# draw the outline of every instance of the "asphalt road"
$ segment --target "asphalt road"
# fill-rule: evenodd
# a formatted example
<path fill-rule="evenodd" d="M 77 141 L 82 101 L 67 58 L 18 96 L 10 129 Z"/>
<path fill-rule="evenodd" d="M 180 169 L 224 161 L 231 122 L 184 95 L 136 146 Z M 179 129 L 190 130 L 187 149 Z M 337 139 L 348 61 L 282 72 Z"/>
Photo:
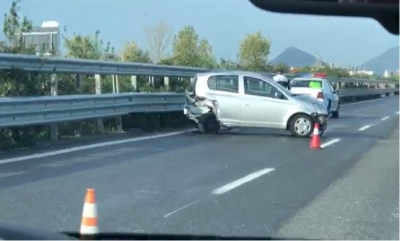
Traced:
<path fill-rule="evenodd" d="M 190 132 L 161 137 L 133 140 L 113 145 L 103 144 L 93 148 L 74 151 L 75 146 L 57 147 L 62 154 L 47 156 L 45 152 L 37 153 L 37 158 L 10 156 L 0 161 L 0 220 L 53 230 L 79 230 L 84 197 L 86 188 L 96 188 L 100 231 L 209 234 L 222 235 L 270 236 L 296 238 L 353 239 L 399 239 L 399 100 L 397 95 L 374 101 L 343 106 L 340 119 L 330 119 L 330 127 L 321 139 L 325 149 L 311 152 L 308 148 L 310 139 L 299 139 L 282 132 L 251 129 L 230 132 L 214 136 L 205 136 Z M 25 151 L 18 156 L 25 156 L 29 154 Z"/>

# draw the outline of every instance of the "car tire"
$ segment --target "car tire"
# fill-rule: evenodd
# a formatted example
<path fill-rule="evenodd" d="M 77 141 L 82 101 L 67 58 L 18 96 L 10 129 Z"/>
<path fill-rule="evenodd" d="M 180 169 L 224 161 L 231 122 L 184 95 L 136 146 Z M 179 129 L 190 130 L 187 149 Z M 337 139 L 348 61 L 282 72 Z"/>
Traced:
<path fill-rule="evenodd" d="M 198 126 L 198 130 L 203 134 L 216 134 L 218 133 L 220 129 L 220 125 L 214 113 L 210 112 L 209 113 L 203 114 L 199 119 Z"/>
<path fill-rule="evenodd" d="M 289 131 L 296 137 L 309 138 L 313 131 L 314 123 L 314 122 L 311 116 L 304 114 L 299 114 L 291 118 L 291 119 L 289 123 Z M 305 130 L 300 130 L 300 128 L 298 127 L 303 126 L 300 124 L 304 124 L 306 128 Z"/>
<path fill-rule="evenodd" d="M 337 111 L 332 112 L 332 118 L 339 118 L 340 110 L 340 104 L 339 102 L 336 110 Z"/>

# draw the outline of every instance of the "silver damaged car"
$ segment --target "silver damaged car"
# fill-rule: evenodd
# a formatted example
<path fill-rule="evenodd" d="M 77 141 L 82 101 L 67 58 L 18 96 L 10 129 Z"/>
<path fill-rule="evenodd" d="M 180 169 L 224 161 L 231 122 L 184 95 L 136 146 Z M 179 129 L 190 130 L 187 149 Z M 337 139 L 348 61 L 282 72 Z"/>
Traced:
<path fill-rule="evenodd" d="M 215 72 L 199 73 L 194 77 L 186 90 L 186 100 L 184 106 L 184 114 L 195 123 L 199 131 L 204 134 L 217 133 L 223 128 L 229 129 L 233 128 L 250 127 L 267 128 L 288 130 L 294 135 L 298 137 L 309 137 L 313 131 L 314 123 L 318 122 L 320 125 L 320 136 L 327 128 L 328 113 L 323 103 L 306 95 L 294 94 L 274 81 L 271 77 L 263 74 L 243 71 L 226 71 L 224 72 Z"/>

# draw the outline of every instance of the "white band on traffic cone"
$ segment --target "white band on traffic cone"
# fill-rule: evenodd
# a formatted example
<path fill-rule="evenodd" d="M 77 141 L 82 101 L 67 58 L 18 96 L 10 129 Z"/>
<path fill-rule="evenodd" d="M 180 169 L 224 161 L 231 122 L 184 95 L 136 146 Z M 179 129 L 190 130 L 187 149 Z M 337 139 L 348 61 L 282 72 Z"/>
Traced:
<path fill-rule="evenodd" d="M 316 124 L 314 128 L 314 130 L 313 134 L 315 135 L 319 135 L 319 128 L 317 124 Z"/>

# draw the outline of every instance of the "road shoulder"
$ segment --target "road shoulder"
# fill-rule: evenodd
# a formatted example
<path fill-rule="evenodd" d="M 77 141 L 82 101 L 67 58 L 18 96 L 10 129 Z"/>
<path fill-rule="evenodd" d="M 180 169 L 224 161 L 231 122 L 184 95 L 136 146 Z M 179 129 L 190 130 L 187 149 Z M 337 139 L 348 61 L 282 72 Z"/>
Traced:
<path fill-rule="evenodd" d="M 349 171 L 347 175 L 334 183 L 322 193 L 308 206 L 301 210 L 280 228 L 276 236 L 281 237 L 313 238 L 318 239 L 357 239 L 361 240 L 370 239 L 399 239 L 399 129 L 397 128 L 389 138 L 377 142 L 377 145 L 364 155 L 360 161 Z"/>

